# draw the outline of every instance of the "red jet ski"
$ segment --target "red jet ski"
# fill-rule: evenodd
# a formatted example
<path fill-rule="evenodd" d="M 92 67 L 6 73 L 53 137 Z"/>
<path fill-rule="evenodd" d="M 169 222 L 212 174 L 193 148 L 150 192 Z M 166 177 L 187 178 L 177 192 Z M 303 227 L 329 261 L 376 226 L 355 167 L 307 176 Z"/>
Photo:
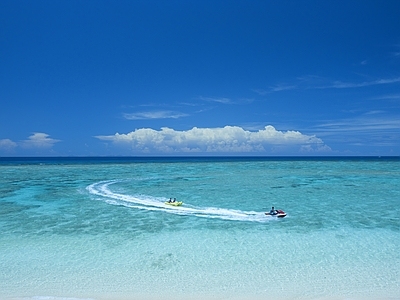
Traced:
<path fill-rule="evenodd" d="M 284 218 L 287 214 L 282 210 L 275 210 L 275 213 L 271 214 L 270 212 L 266 212 L 265 215 L 273 217 L 282 218 Z"/>

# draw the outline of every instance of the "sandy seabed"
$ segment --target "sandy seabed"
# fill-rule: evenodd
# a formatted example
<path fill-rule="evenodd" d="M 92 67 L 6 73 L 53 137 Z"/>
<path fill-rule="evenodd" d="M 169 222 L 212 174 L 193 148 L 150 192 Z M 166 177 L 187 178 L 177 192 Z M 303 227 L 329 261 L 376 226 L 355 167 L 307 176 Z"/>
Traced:
<path fill-rule="evenodd" d="M 337 295 L 331 295 L 327 296 L 321 295 L 307 295 L 309 296 L 290 294 L 292 295 L 284 294 L 271 293 L 271 295 L 227 295 L 212 295 L 208 294 L 194 295 L 189 294 L 185 295 L 180 294 L 178 295 L 165 294 L 153 295 L 136 293 L 132 294 L 114 292 L 100 295 L 95 293 L 90 295 L 68 296 L 27 296 L 29 295 L 21 296 L 0 295 L 0 299 L 5 300 L 273 300 L 277 299 L 284 300 L 353 300 L 400 300 L 400 292 L 393 291 L 393 293 L 384 294 L 380 292 L 367 294 L 359 294 L 353 293 Z"/>

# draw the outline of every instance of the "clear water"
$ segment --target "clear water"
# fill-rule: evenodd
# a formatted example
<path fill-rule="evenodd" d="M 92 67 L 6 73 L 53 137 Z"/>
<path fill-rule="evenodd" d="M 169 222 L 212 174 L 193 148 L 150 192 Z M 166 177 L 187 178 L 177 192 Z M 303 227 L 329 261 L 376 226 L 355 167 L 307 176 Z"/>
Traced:
<path fill-rule="evenodd" d="M 277 299 L 400 299 L 400 158 L 333 158 L 329 159 L 263 158 L 168 158 L 18 159 L 1 158 L 0 166 L 0 299 Z M 288 215 L 283 219 L 264 216 L 271 206 L 285 210 Z M 171 207 L 164 204 L 172 196 L 185 203 L 180 207 Z"/>

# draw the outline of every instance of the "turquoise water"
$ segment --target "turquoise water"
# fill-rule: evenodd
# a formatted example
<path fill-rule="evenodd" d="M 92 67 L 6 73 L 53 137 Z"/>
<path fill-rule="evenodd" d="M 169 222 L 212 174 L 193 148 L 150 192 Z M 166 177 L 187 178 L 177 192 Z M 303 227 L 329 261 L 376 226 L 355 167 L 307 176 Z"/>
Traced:
<path fill-rule="evenodd" d="M 332 158 L 328 159 L 262 158 L 171 158 L 15 159 L 2 158 L 0 165 L 0 299 L 277 299 L 400 299 L 400 158 Z M 288 217 L 281 219 L 264 216 L 271 206 L 285 210 Z M 164 204 L 172 196 L 185 203 L 180 207 L 171 207 Z"/>

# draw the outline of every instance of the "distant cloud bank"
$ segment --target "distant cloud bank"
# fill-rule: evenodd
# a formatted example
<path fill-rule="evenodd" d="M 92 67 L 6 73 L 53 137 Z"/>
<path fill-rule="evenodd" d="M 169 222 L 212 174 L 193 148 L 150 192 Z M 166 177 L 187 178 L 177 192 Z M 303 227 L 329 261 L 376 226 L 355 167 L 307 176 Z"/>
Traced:
<path fill-rule="evenodd" d="M 28 139 L 18 142 L 18 143 L 13 141 L 9 139 L 1 139 L 0 142 L 0 150 L 4 151 L 9 152 L 13 151 L 15 148 L 20 147 L 28 149 L 48 149 L 52 148 L 54 144 L 60 141 L 60 140 L 50 138 L 48 134 L 44 133 L 33 133 L 32 135 L 28 137 Z"/>
<path fill-rule="evenodd" d="M 158 131 L 153 129 L 147 128 L 138 129 L 126 134 L 119 134 L 104 136 L 96 136 L 98 139 L 116 144 L 129 146 L 132 150 L 147 153 L 238 153 L 278 153 L 289 149 L 294 150 L 298 153 L 317 152 L 328 152 L 332 150 L 319 138 L 313 135 L 305 135 L 297 131 L 277 131 L 274 127 L 270 125 L 259 131 L 248 131 L 236 126 L 226 126 L 222 128 L 199 128 L 195 127 L 186 131 L 177 131 L 173 129 L 165 127 Z"/>
<path fill-rule="evenodd" d="M 8 151 L 9 151 L 15 148 L 16 146 L 17 148 L 17 143 L 16 143 L 9 139 L 1 139 L 0 142 L 0 149 L 2 149 Z"/>
<path fill-rule="evenodd" d="M 21 146 L 28 148 L 50 148 L 56 143 L 60 141 L 55 139 L 49 138 L 49 135 L 44 133 L 33 133 L 28 139 L 21 142 Z"/>

